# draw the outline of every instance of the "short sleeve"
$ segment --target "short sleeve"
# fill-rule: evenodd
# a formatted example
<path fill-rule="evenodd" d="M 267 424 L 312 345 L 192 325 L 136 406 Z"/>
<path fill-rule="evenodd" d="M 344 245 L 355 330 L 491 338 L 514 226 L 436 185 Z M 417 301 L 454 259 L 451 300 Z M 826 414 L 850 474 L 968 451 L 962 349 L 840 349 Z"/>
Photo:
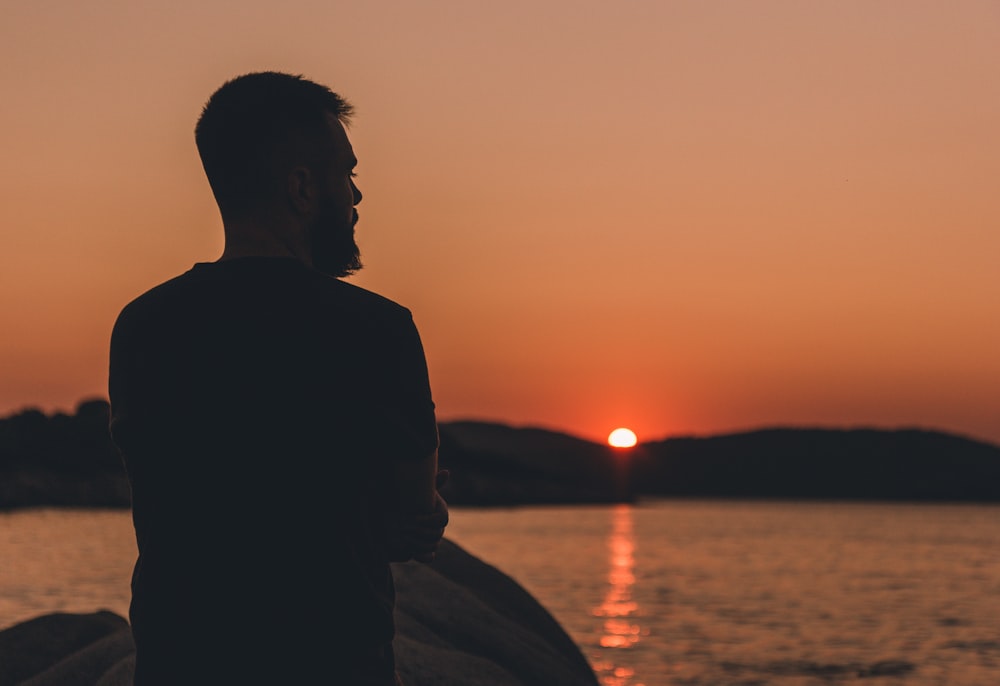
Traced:
<path fill-rule="evenodd" d="M 379 358 L 369 360 L 373 373 L 366 392 L 372 411 L 368 414 L 376 424 L 369 429 L 369 447 L 390 460 L 422 459 L 438 448 L 438 432 L 425 355 L 421 339 L 410 312 L 404 309 L 405 316 L 399 317 L 388 330 L 381 332 L 381 342 L 371 347 Z"/>

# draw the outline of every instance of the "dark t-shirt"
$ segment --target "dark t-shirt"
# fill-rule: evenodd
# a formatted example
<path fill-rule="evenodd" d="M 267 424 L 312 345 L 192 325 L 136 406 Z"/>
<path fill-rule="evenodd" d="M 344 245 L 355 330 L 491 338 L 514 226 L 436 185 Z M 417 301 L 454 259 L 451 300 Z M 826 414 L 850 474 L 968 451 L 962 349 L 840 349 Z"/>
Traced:
<path fill-rule="evenodd" d="M 227 684 L 243 670 L 257 683 L 294 674 L 331 683 L 350 660 L 375 654 L 393 639 L 393 588 L 381 530 L 382 517 L 389 508 L 387 469 L 390 461 L 426 458 L 437 446 L 438 436 L 423 350 L 409 311 L 381 296 L 322 274 L 290 258 L 247 258 L 200 265 L 140 296 L 121 311 L 112 336 L 109 389 L 112 408 L 112 434 L 128 470 L 139 556 L 133 577 L 130 617 L 137 648 L 136 683 L 193 682 L 225 674 Z"/>

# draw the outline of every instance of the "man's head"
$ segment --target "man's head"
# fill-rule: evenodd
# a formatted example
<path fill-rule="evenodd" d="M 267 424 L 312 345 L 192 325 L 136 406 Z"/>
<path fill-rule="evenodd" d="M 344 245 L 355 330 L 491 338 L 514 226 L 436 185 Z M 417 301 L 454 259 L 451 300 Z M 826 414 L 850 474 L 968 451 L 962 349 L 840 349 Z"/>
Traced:
<path fill-rule="evenodd" d="M 242 75 L 227 82 L 208 99 L 194 131 L 203 166 L 228 230 L 277 216 L 291 216 L 302 230 L 309 257 L 314 267 L 335 276 L 344 276 L 361 268 L 353 227 L 358 218 L 354 207 L 362 198 L 353 181 L 353 169 L 357 162 L 345 129 L 354 108 L 331 89 L 298 76 L 275 72 L 261 72 Z"/>

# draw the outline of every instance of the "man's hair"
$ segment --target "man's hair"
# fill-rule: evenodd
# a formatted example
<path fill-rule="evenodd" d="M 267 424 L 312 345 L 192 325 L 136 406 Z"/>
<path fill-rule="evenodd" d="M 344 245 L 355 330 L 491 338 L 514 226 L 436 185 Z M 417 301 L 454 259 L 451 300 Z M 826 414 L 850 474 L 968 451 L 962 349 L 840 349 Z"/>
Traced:
<path fill-rule="evenodd" d="M 328 88 L 297 75 L 268 71 L 245 74 L 227 81 L 207 100 L 195 129 L 196 142 L 205 172 L 223 217 L 238 217 L 257 207 L 270 196 L 291 164 L 299 163 L 329 137 L 328 114 L 333 114 L 342 124 L 347 125 L 353 112 L 352 105 Z"/>

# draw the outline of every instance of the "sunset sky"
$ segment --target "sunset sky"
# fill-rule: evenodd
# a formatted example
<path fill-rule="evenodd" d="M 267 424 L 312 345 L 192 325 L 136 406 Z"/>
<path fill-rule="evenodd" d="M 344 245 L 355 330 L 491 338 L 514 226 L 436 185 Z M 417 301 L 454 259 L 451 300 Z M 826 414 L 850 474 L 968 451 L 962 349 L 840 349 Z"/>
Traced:
<path fill-rule="evenodd" d="M 108 336 L 120 307 L 150 287 L 222 252 L 221 223 L 194 146 L 193 127 L 205 100 L 222 82 L 240 73 L 268 69 L 297 73 L 330 86 L 353 102 L 358 112 L 351 130 L 363 196 L 357 230 L 366 268 L 351 280 L 410 307 L 424 340 L 440 420 L 470 418 L 546 427 L 601 441 L 616 426 L 631 427 L 641 440 L 770 426 L 924 427 L 1000 442 L 1000 2 L 560 0 L 371 2 L 160 2 L 2 2 L 0 41 L 0 415 L 29 406 L 69 411 L 84 397 L 106 396 Z"/>

